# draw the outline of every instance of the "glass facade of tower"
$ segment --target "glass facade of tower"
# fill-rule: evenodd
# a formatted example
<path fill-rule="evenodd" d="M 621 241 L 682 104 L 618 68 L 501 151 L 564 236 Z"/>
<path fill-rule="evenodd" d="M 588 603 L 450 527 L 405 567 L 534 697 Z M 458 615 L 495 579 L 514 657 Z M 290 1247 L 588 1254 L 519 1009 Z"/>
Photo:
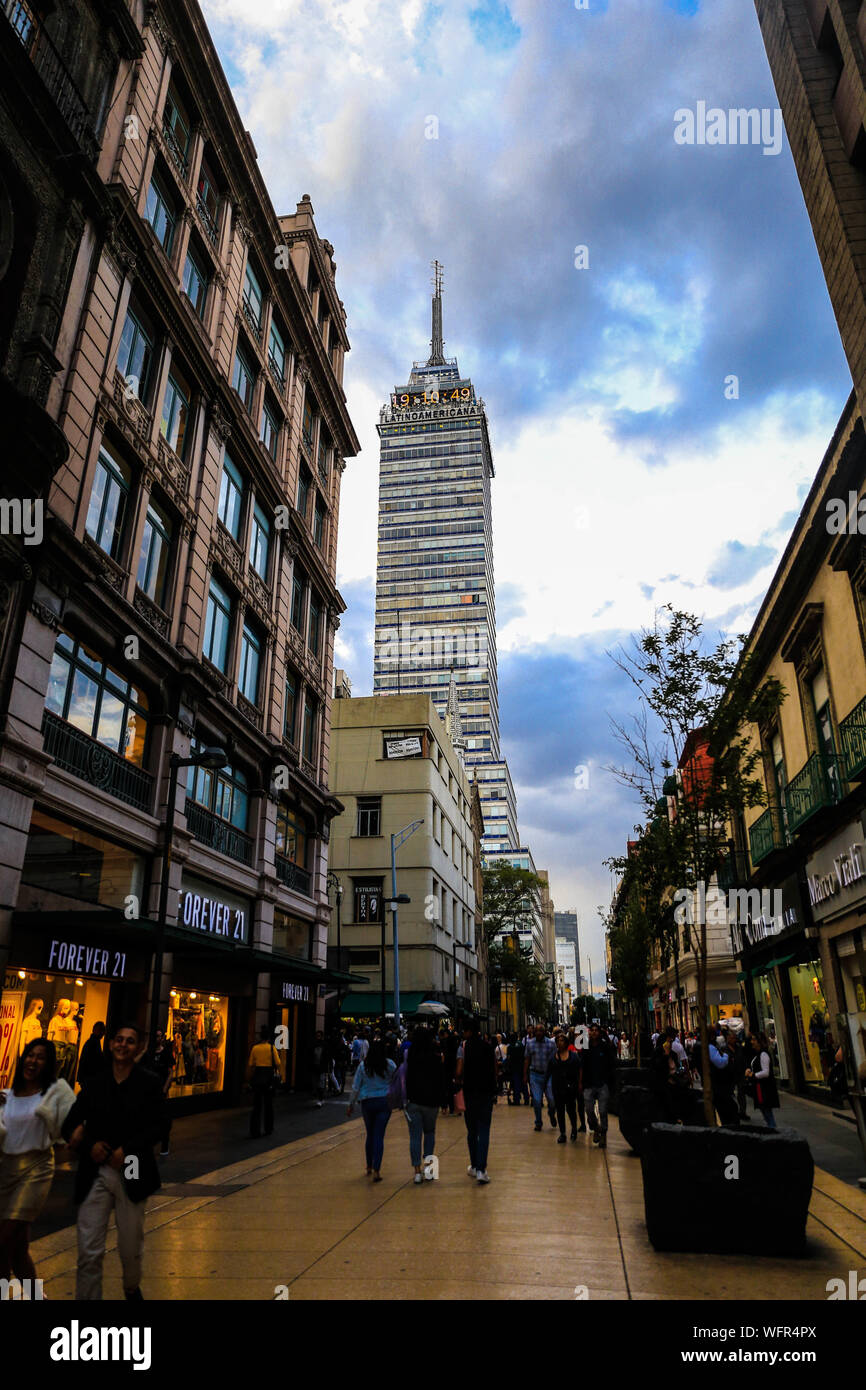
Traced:
<path fill-rule="evenodd" d="M 469 776 L 485 767 L 485 782 L 479 777 L 485 820 L 484 848 L 506 848 L 517 844 L 516 807 L 507 768 L 500 760 L 495 607 L 492 542 L 491 487 L 494 469 L 485 409 L 470 380 L 460 375 L 457 361 L 441 354 L 441 301 L 434 299 L 434 339 L 428 363 L 414 362 L 407 385 L 396 386 L 389 403 L 379 412 L 380 466 L 374 673 L 375 694 L 427 692 L 445 721 L 450 683 L 455 681 L 463 736 L 463 755 Z M 488 829 L 488 810 L 495 812 Z"/>

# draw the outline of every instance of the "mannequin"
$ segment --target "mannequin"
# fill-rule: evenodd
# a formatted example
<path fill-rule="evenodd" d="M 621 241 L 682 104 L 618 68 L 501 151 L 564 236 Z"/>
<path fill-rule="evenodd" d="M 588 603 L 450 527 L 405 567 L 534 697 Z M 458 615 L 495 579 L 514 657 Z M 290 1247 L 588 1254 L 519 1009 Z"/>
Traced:
<path fill-rule="evenodd" d="M 26 1014 L 22 1023 L 19 1044 L 19 1056 L 28 1043 L 43 1036 L 43 1026 L 40 1018 L 44 1005 L 43 998 L 33 998 L 28 1005 Z"/>
<path fill-rule="evenodd" d="M 58 1065 L 56 1075 L 72 1084 L 77 1062 L 78 1040 L 78 1030 L 74 1021 L 72 1000 L 60 999 L 57 1004 L 55 1013 L 48 1026 L 47 1039 L 55 1043 Z"/>

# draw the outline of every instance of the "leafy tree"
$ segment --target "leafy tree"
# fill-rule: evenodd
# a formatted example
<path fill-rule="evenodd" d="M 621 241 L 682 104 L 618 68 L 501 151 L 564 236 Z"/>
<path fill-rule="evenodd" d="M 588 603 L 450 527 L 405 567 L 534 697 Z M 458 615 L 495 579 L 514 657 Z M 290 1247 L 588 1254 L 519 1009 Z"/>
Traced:
<path fill-rule="evenodd" d="M 515 930 L 528 930 L 540 911 L 542 880 L 533 872 L 502 862 L 497 862 L 483 867 L 483 920 L 485 933 L 488 943 L 492 943 L 497 936 L 507 934 Z"/>
<path fill-rule="evenodd" d="M 570 1020 L 570 1025 L 574 1026 L 591 1023 L 594 1018 L 603 1023 L 608 1023 L 610 1016 L 609 1004 L 606 997 L 598 997 L 590 995 L 576 997 L 572 1004 Z"/>
<path fill-rule="evenodd" d="M 707 890 L 729 853 L 729 827 L 744 809 L 765 804 L 761 748 L 750 738 L 749 725 L 763 725 L 785 696 L 781 682 L 769 677 L 759 684 L 760 674 L 755 654 L 740 655 L 744 638 L 722 640 L 707 650 L 701 618 L 667 605 L 657 612 L 653 627 L 634 638 L 631 652 L 621 649 L 613 658 L 638 691 L 639 710 L 629 727 L 613 724 L 617 735 L 634 760 L 631 767 L 611 769 L 618 780 L 636 790 L 642 802 L 648 828 L 661 820 L 659 802 L 666 782 L 675 789 L 675 810 L 659 840 L 663 859 L 661 874 L 680 902 L 700 900 L 699 889 Z M 703 1077 L 710 1079 L 706 996 L 708 945 L 706 911 L 696 911 L 689 927 L 696 960 Z M 653 865 L 645 871 L 647 913 L 662 909 L 664 893 L 655 899 L 658 875 Z M 715 1124 L 711 1087 L 704 1084 L 704 1105 L 707 1124 Z M 659 732 L 654 744 L 649 736 L 650 722 Z M 683 917 L 674 914 L 678 927 Z"/>

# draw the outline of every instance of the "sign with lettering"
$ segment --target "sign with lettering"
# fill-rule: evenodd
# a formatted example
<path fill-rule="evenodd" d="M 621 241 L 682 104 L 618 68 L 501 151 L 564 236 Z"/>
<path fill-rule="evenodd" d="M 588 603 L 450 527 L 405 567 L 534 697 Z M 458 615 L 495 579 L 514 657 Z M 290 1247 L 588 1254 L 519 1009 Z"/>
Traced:
<path fill-rule="evenodd" d="M 422 751 L 421 740 L 417 735 L 401 739 L 386 739 L 386 758 L 391 759 L 420 756 Z"/>
<path fill-rule="evenodd" d="M 746 895 L 746 921 L 742 920 L 739 911 L 731 922 L 731 935 L 734 954 L 739 956 L 750 947 L 760 945 L 769 939 L 798 932 L 803 928 L 803 916 L 800 889 L 795 874 L 785 879 L 779 888 L 763 891 L 760 895 L 754 890 Z M 756 906 L 760 906 L 760 912 L 752 911 Z"/>
<path fill-rule="evenodd" d="M 46 967 L 48 971 L 107 979 L 124 980 L 128 978 L 126 952 L 65 939 L 51 939 L 48 948 Z"/>
<path fill-rule="evenodd" d="M 211 886 L 192 879 L 185 878 L 181 889 L 177 922 L 185 927 L 241 944 L 248 944 L 250 913 L 248 900 L 238 897 L 216 885 Z"/>
<path fill-rule="evenodd" d="M 854 905 L 866 896 L 866 861 L 860 823 L 856 821 L 818 851 L 806 864 L 807 883 L 813 916 L 819 922 Z"/>
<path fill-rule="evenodd" d="M 283 981 L 280 987 L 280 998 L 285 1001 L 300 1003 L 306 1003 L 310 1002 L 311 996 L 311 992 L 309 984 L 301 984 L 289 981 Z"/>

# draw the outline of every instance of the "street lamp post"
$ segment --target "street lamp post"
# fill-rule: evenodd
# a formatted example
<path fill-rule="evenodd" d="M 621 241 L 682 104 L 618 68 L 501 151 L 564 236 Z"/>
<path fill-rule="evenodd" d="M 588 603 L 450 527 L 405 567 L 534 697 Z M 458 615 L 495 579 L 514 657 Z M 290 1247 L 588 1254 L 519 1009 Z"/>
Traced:
<path fill-rule="evenodd" d="M 337 913 L 337 969 L 342 971 L 341 932 L 341 908 L 343 893 L 343 886 L 337 874 L 333 871 L 329 871 L 327 875 L 327 886 L 329 898 L 331 887 L 335 890 Z"/>
<path fill-rule="evenodd" d="M 224 767 L 228 760 L 228 753 L 224 747 L 207 747 L 200 753 L 186 758 L 174 753 L 170 754 L 168 795 L 162 857 L 162 867 L 158 911 L 149 1036 L 149 1045 L 154 1046 L 159 1014 L 167 911 L 178 775 L 178 771 L 184 767 L 201 766 L 216 771 Z"/>
<path fill-rule="evenodd" d="M 403 895 L 398 898 L 396 875 L 396 852 L 415 831 L 423 825 L 423 820 L 415 820 L 391 838 L 392 893 L 391 902 L 393 930 L 394 978 L 394 1000 L 395 1030 L 399 1032 L 400 1020 L 399 955 L 397 902 L 409 900 Z M 383 976 L 384 974 L 384 953 L 383 955 Z"/>

